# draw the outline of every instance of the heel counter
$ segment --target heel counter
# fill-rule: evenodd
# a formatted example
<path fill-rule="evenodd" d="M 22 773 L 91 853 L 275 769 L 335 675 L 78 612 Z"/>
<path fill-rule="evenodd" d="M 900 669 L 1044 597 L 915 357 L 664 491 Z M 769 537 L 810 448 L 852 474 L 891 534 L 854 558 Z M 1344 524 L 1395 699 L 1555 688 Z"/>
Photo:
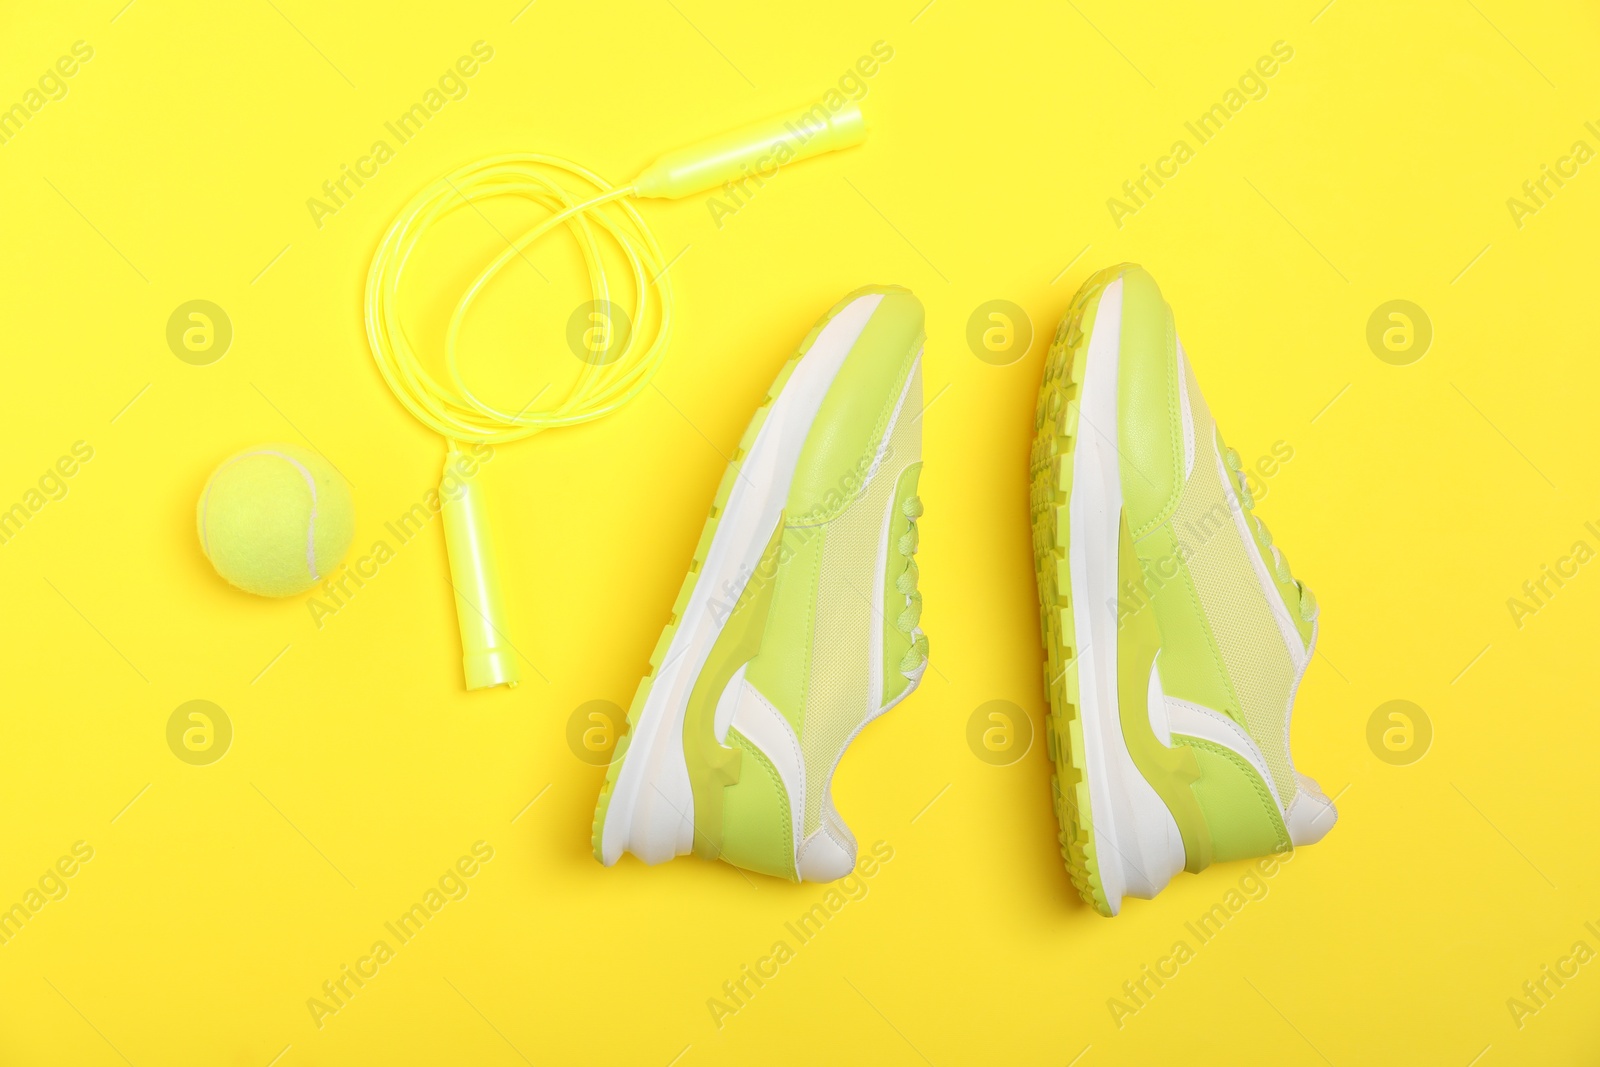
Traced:
<path fill-rule="evenodd" d="M 742 772 L 736 782 L 723 788 L 721 800 L 721 858 L 740 868 L 793 881 L 798 880 L 791 802 L 779 771 L 759 747 L 735 728 L 729 728 L 728 744 L 741 753 Z"/>
<path fill-rule="evenodd" d="M 1176 736 L 1174 742 L 1192 751 L 1200 769 L 1200 776 L 1191 788 L 1203 812 L 1212 842 L 1212 859 L 1217 862 L 1252 858 L 1291 851 L 1292 844 L 1283 817 L 1267 784 L 1242 756 L 1223 745 L 1195 737 Z"/>

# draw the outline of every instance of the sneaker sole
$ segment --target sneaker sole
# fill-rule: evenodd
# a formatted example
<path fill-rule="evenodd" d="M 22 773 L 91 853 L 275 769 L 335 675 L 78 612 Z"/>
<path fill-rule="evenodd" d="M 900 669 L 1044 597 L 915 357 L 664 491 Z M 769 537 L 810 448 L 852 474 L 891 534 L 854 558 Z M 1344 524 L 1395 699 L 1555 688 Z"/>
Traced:
<path fill-rule="evenodd" d="M 1143 677 L 1160 693 L 1153 669 L 1155 638 L 1133 639 L 1121 632 L 1119 613 L 1097 608 L 1118 601 L 1119 552 L 1132 552 L 1123 523 L 1118 465 L 1115 380 L 1119 335 L 1092 339 L 1085 334 L 1086 317 L 1102 311 L 1101 298 L 1126 268 L 1119 266 L 1097 273 L 1080 288 L 1054 337 L 1041 384 L 1031 462 L 1031 508 L 1049 713 L 1046 722 L 1047 747 L 1056 771 L 1052 778 L 1052 798 L 1060 828 L 1059 841 L 1070 878 L 1085 902 L 1107 918 L 1118 913 L 1124 896 L 1153 897 L 1185 863 L 1176 825 L 1131 752 L 1126 741 L 1123 711 L 1139 720 L 1149 718 Z M 1118 698 L 1123 669 L 1139 672 L 1140 688 L 1131 700 Z M 1088 382 L 1092 352 L 1099 351 L 1097 371 L 1110 379 Z M 1096 412 L 1092 425 L 1082 417 L 1084 404 Z M 1093 438 L 1079 433 L 1086 424 Z"/>

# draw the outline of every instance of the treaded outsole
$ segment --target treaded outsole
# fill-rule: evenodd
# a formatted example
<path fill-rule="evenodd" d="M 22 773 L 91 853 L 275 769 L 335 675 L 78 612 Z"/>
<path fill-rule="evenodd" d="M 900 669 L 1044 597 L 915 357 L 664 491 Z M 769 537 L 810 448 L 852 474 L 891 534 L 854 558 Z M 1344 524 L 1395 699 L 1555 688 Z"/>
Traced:
<path fill-rule="evenodd" d="M 610 801 L 632 734 L 647 701 L 660 667 L 676 635 L 677 628 L 689 603 L 712 544 L 722 515 L 747 456 L 767 418 L 774 402 L 788 382 L 796 367 L 825 327 L 850 303 L 865 295 L 898 291 L 895 286 L 865 286 L 850 293 L 835 304 L 813 327 L 780 371 L 748 425 L 724 473 L 695 549 L 691 564 L 674 602 L 670 616 L 649 658 L 649 669 L 640 681 L 626 717 L 626 730 L 619 739 L 598 798 L 591 831 L 592 850 L 597 860 L 603 863 L 603 830 Z"/>
<path fill-rule="evenodd" d="M 1129 265 L 1123 264 L 1096 273 L 1081 286 L 1056 331 L 1045 364 L 1036 410 L 1036 434 L 1030 457 L 1030 505 L 1035 567 L 1040 599 L 1041 637 L 1045 653 L 1044 680 L 1050 708 L 1046 721 L 1047 750 L 1056 770 L 1051 779 L 1052 800 L 1059 824 L 1058 840 L 1070 879 L 1084 901 L 1108 918 L 1114 913 L 1104 893 L 1097 854 L 1087 776 L 1087 761 L 1080 717 L 1080 697 L 1068 556 L 1073 455 L 1078 436 L 1079 403 L 1088 349 L 1082 327 L 1087 306 Z"/>

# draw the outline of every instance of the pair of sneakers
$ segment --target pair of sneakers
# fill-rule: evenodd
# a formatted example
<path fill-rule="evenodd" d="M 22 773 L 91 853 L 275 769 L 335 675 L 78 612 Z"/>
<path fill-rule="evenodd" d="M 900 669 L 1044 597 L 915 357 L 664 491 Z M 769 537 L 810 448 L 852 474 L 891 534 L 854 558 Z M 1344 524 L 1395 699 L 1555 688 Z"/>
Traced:
<path fill-rule="evenodd" d="M 1076 296 L 1050 348 L 1037 409 L 1031 501 L 1050 710 L 1047 726 L 1062 847 L 1075 886 L 1103 914 L 1116 915 L 1125 896 L 1153 897 L 1178 870 L 1275 852 L 1319 839 L 1334 822 L 1332 803 L 1288 759 L 1288 714 L 1316 636 L 1316 606 L 1258 520 L 1238 456 L 1222 444 L 1177 340 L 1170 311 L 1146 271 L 1122 265 L 1092 277 Z M 652 864 L 692 852 L 780 878 L 825 882 L 851 873 L 858 849 L 831 798 L 831 781 L 845 749 L 863 727 L 914 691 L 928 665 L 917 570 L 924 322 L 922 306 L 907 289 L 877 286 L 851 293 L 817 324 L 779 375 L 727 468 L 687 577 L 633 703 L 594 816 L 593 851 L 608 866 L 627 851 Z"/>

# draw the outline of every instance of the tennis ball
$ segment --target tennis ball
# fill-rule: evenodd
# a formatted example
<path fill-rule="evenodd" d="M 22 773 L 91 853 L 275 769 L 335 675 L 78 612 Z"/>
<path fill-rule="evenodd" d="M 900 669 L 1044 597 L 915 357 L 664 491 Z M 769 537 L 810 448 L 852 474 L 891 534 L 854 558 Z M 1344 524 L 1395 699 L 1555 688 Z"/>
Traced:
<path fill-rule="evenodd" d="M 322 456 L 294 445 L 266 445 L 241 452 L 222 462 L 210 476 L 197 504 L 197 524 L 202 549 L 220 576 L 238 588 L 263 596 L 291 596 L 308 590 L 339 565 L 352 540 L 354 519 L 352 498 L 343 477 Z"/>

